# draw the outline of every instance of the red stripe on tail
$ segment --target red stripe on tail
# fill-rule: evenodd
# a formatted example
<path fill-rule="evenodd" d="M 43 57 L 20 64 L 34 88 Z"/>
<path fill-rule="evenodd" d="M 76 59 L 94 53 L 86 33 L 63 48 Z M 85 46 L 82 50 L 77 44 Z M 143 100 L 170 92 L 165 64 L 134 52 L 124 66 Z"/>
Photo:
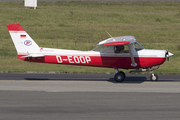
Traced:
<path fill-rule="evenodd" d="M 19 23 L 15 24 L 10 24 L 6 25 L 9 31 L 25 31 L 20 25 Z"/>

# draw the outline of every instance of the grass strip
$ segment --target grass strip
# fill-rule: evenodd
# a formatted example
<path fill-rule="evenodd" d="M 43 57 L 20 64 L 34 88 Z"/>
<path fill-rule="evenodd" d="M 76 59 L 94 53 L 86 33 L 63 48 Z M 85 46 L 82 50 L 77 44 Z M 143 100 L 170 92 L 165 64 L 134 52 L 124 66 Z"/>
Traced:
<path fill-rule="evenodd" d="M 44 64 L 23 62 L 17 59 L 16 55 L 16 51 L 13 44 L 5 24 L 11 24 L 19 22 L 20 24 L 32 38 L 36 41 L 39 46 L 44 47 L 64 49 L 87 50 L 91 50 L 101 41 L 109 37 L 105 31 L 107 31 L 113 36 L 134 35 L 138 42 L 142 44 L 145 48 L 152 49 L 167 49 L 175 55 L 171 57 L 169 62 L 165 62 L 155 73 L 170 74 L 180 74 L 180 10 L 180 2 L 38 2 L 38 6 L 36 10 L 32 8 L 25 9 L 23 2 L 0 2 L 0 42 L 1 40 L 0 49 L 0 71 L 5 72 L 25 72 L 29 71 L 42 72 L 57 72 L 80 73 L 114 73 L 114 69 L 102 68 L 86 67 L 76 66 Z"/>

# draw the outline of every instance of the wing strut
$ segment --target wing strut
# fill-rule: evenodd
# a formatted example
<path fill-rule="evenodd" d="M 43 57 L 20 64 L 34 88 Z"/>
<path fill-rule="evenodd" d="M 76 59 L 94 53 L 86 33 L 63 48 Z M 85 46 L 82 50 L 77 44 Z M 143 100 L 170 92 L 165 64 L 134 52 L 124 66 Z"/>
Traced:
<path fill-rule="evenodd" d="M 129 49 L 131 58 L 132 64 L 131 62 L 131 66 L 136 67 L 137 66 L 137 62 L 136 64 L 133 56 L 132 44 L 128 44 Z"/>

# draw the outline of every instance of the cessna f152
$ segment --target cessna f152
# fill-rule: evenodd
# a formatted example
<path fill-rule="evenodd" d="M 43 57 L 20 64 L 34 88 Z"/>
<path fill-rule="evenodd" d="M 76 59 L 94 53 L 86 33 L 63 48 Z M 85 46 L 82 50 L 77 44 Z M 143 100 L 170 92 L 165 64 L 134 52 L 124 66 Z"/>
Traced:
<path fill-rule="evenodd" d="M 166 59 L 170 59 L 168 58 L 173 55 L 173 54 L 165 50 L 155 50 L 145 49 L 142 45 L 137 42 L 134 36 L 128 36 L 112 37 L 103 41 L 99 42 L 98 46 L 94 49 L 91 51 L 80 51 L 74 50 L 56 49 L 39 47 L 36 43 L 25 31 L 20 25 L 19 23 L 15 24 L 11 24 L 7 25 L 9 32 L 14 44 L 17 51 L 17 57 L 22 60 L 25 61 L 34 62 L 47 63 L 62 64 L 75 65 L 88 66 L 103 67 L 112 68 L 114 69 L 116 73 L 114 77 L 115 81 L 120 82 L 122 82 L 126 77 L 125 73 L 121 71 L 118 70 L 119 68 L 124 69 L 136 69 L 130 72 L 138 72 L 151 71 L 151 75 L 150 78 L 153 82 L 158 80 L 158 76 L 152 72 L 154 71 L 152 70 L 158 69 L 160 65 L 164 63 Z"/>

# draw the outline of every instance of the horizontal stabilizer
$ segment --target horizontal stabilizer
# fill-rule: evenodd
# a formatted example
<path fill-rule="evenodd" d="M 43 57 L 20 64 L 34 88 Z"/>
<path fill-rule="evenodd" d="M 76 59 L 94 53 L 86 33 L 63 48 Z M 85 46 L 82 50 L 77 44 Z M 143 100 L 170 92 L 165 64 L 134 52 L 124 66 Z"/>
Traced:
<path fill-rule="evenodd" d="M 44 55 L 29 55 L 27 56 L 23 56 L 20 58 L 24 58 L 35 57 L 44 57 Z"/>

